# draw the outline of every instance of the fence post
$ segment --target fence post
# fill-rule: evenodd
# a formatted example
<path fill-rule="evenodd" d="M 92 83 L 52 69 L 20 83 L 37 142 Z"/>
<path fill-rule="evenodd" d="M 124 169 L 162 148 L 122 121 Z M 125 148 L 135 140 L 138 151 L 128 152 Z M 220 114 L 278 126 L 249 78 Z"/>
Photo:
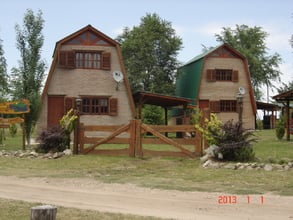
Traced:
<path fill-rule="evenodd" d="M 129 131 L 130 135 L 129 144 L 129 156 L 131 157 L 135 157 L 135 149 L 136 133 L 136 120 L 130 120 L 130 126 Z"/>
<path fill-rule="evenodd" d="M 139 119 L 136 120 L 135 133 L 135 155 L 139 157 L 143 157 L 142 145 L 141 130 L 141 125 L 142 121 Z"/>
<path fill-rule="evenodd" d="M 201 131 L 200 133 L 197 129 L 196 132 L 196 148 L 195 150 L 196 154 L 202 156 L 203 154 L 202 140 L 202 136 Z"/>
<path fill-rule="evenodd" d="M 77 109 L 75 112 L 76 117 L 77 115 L 76 127 L 74 129 L 74 137 L 73 150 L 73 154 L 78 154 L 78 146 L 80 141 L 79 139 L 79 135 L 80 119 L 80 115 Z"/>
<path fill-rule="evenodd" d="M 31 220 L 55 220 L 56 218 L 57 211 L 57 207 L 50 205 L 43 205 L 41 206 L 32 207 L 31 210 Z"/>
<path fill-rule="evenodd" d="M 85 127 L 83 123 L 80 123 L 79 130 L 79 136 L 78 141 L 79 139 L 79 152 L 81 153 L 85 153 L 83 152 L 84 150 L 84 141 L 85 131 Z"/>
<path fill-rule="evenodd" d="M 202 123 L 204 123 L 205 119 L 211 120 L 210 119 L 210 109 L 208 108 L 204 108 L 203 111 L 203 116 L 202 121 L 203 119 Z M 208 144 L 207 140 L 205 138 L 201 141 L 203 141 L 202 148 L 205 149 L 209 147 Z"/>

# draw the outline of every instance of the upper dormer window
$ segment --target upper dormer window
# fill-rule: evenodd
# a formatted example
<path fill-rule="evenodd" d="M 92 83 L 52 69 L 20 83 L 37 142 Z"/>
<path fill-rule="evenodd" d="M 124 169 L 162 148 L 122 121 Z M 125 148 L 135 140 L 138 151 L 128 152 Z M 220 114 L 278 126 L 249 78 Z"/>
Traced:
<path fill-rule="evenodd" d="M 59 55 L 58 64 L 59 62 L 59 67 L 68 68 L 73 68 L 92 69 L 97 69 L 110 70 L 111 68 L 111 54 L 107 52 L 95 51 L 60 51 Z"/>
<path fill-rule="evenodd" d="M 206 73 L 207 79 L 208 82 L 223 81 L 227 81 L 238 82 L 238 72 L 237 70 L 227 69 L 208 69 Z"/>
<path fill-rule="evenodd" d="M 75 55 L 75 64 L 76 68 L 80 68 L 95 69 L 100 69 L 101 67 L 101 53 L 95 52 L 76 52 Z"/>

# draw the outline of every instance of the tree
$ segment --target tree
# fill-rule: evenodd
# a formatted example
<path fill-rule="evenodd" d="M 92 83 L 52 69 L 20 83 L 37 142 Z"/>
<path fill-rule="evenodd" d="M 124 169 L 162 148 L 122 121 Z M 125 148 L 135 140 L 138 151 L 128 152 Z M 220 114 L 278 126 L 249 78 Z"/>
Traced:
<path fill-rule="evenodd" d="M 142 90 L 164 94 L 174 94 L 175 87 L 174 83 L 176 75 L 176 70 L 178 66 L 177 56 L 182 44 L 182 39 L 175 35 L 175 31 L 172 27 L 170 22 L 162 19 L 156 14 L 147 14 L 146 16 L 141 18 L 141 22 L 139 26 L 135 26 L 131 29 L 129 28 L 125 28 L 122 34 L 116 40 L 121 43 L 121 48 L 125 66 L 133 93 L 134 92 Z"/>
<path fill-rule="evenodd" d="M 249 27 L 246 25 L 236 25 L 236 29 L 228 28 L 224 27 L 221 34 L 215 34 L 217 41 L 229 44 L 231 46 L 237 50 L 241 53 L 247 58 L 249 66 L 249 70 L 251 75 L 252 83 L 257 99 L 260 99 L 261 95 L 260 88 L 263 84 L 269 87 L 273 87 L 272 81 L 280 81 L 280 77 L 281 73 L 279 70 L 279 65 L 282 61 L 280 56 L 277 52 L 272 55 L 269 55 L 265 42 L 268 35 L 261 27 Z"/>
<path fill-rule="evenodd" d="M 17 48 L 20 52 L 21 59 L 20 59 L 18 68 L 14 67 L 12 70 L 13 76 L 12 85 L 14 89 L 13 92 L 13 97 L 16 99 L 28 99 L 30 102 L 30 112 L 25 115 L 25 125 L 26 139 L 29 146 L 31 134 L 35 125 L 40 107 L 40 93 L 46 67 L 45 61 L 41 59 L 41 49 L 43 45 L 44 39 L 42 32 L 44 21 L 42 17 L 42 12 L 39 10 L 36 16 L 31 9 L 28 9 L 24 15 L 23 26 L 22 30 L 18 23 L 15 27 L 16 32 Z"/>
<path fill-rule="evenodd" d="M 290 90 L 293 90 L 293 81 L 289 81 L 288 84 L 284 83 L 281 84 L 283 85 L 278 88 L 277 89 L 278 93 L 281 93 L 286 92 Z"/>
<path fill-rule="evenodd" d="M 6 93 L 7 93 L 8 89 L 8 80 L 7 69 L 7 65 L 6 60 L 4 56 L 4 51 L 2 47 L 2 41 L 0 38 L 0 100 L 3 100 Z"/>

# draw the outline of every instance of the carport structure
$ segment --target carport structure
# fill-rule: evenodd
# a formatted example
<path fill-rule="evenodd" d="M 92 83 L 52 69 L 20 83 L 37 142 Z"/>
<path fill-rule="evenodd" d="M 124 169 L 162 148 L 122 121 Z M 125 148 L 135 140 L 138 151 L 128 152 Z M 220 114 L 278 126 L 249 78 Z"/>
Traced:
<path fill-rule="evenodd" d="M 289 131 L 291 130 L 289 129 L 293 129 L 292 121 L 293 121 L 290 116 L 290 101 L 293 101 L 293 90 L 289 90 L 289 91 L 281 93 L 275 96 L 273 96 L 273 100 L 274 99 L 278 102 L 284 103 L 283 104 L 285 108 L 286 114 L 286 138 L 288 142 L 290 139 L 290 134 L 293 130 Z"/>
<path fill-rule="evenodd" d="M 258 101 L 256 102 L 257 110 L 262 110 L 263 112 L 264 117 L 263 118 L 263 128 L 266 129 L 274 129 L 275 127 L 276 122 L 275 120 L 277 112 L 278 111 L 282 108 L 276 104 L 270 103 L 266 103 Z"/>
<path fill-rule="evenodd" d="M 186 122 L 186 110 L 188 106 L 188 105 L 192 103 L 192 99 L 166 95 L 159 94 L 147 92 L 138 92 L 133 95 L 133 97 L 134 101 L 138 108 L 138 110 L 137 115 L 139 119 L 142 119 L 142 111 L 143 105 L 147 104 L 152 105 L 160 106 L 164 108 L 165 116 L 165 125 L 169 124 L 168 123 L 168 109 L 172 107 L 182 106 L 183 110 L 183 124 L 187 123 Z"/>

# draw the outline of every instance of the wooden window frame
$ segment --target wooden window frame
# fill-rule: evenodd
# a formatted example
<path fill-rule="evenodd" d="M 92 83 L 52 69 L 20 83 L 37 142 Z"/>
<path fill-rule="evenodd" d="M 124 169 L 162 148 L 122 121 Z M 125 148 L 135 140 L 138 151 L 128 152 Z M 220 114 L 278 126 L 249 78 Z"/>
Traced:
<path fill-rule="evenodd" d="M 234 82 L 238 82 L 238 76 L 239 74 L 237 70 L 227 69 L 207 69 L 206 73 L 207 75 L 207 81 L 210 82 L 214 82 L 219 81 L 219 82 L 223 81 Z"/>
<path fill-rule="evenodd" d="M 102 69 L 101 66 L 101 59 L 102 53 L 99 51 L 76 51 L 75 54 L 75 60 L 76 66 L 74 67 L 81 69 Z"/>
<path fill-rule="evenodd" d="M 237 101 L 235 100 L 220 100 L 220 112 L 237 112 Z"/>
<path fill-rule="evenodd" d="M 111 53 L 107 52 L 99 51 L 61 51 L 59 52 L 58 61 L 59 67 L 64 68 L 69 68 L 74 69 L 72 68 L 85 69 L 96 69 L 107 70 L 111 70 Z"/>
<path fill-rule="evenodd" d="M 216 79 L 216 81 L 232 81 L 232 77 L 233 71 L 232 69 L 215 69 Z"/>
<path fill-rule="evenodd" d="M 82 97 L 81 110 L 82 114 L 84 115 L 88 114 L 89 115 L 105 115 L 116 116 L 118 112 L 118 101 L 116 98 L 112 98 L 105 96 L 85 96 L 87 97 Z"/>
<path fill-rule="evenodd" d="M 222 113 L 229 112 L 227 113 L 236 112 L 238 111 L 237 101 L 235 100 L 222 100 L 218 101 L 210 101 L 210 111 L 214 113 Z"/>

